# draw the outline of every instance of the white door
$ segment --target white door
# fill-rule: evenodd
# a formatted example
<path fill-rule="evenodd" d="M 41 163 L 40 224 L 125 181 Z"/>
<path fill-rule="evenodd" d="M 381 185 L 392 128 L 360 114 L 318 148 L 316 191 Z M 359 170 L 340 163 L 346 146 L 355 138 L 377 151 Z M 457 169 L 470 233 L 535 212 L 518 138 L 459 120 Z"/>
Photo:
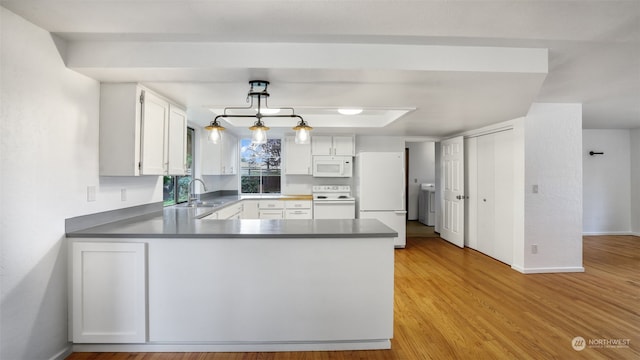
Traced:
<path fill-rule="evenodd" d="M 141 156 L 141 173 L 144 175 L 164 175 L 166 170 L 165 163 L 165 153 L 164 148 L 169 106 L 167 102 L 147 91 L 145 92 L 142 117 Z"/>
<path fill-rule="evenodd" d="M 75 242 L 72 246 L 72 339 L 74 343 L 144 343 L 146 339 L 147 314 L 146 309 L 147 300 L 146 293 L 146 243 L 119 243 Z"/>
<path fill-rule="evenodd" d="M 222 166 L 221 173 L 229 175 L 230 174 L 237 174 L 238 140 L 234 135 L 228 134 L 224 134 L 226 135 L 222 141 L 223 147 L 221 155 L 222 157 L 221 162 Z"/>
<path fill-rule="evenodd" d="M 311 142 L 312 155 L 332 155 L 333 150 L 332 143 L 332 136 L 313 136 Z"/>
<path fill-rule="evenodd" d="M 333 136 L 333 151 L 334 155 L 341 156 L 355 156 L 354 147 L 354 141 L 353 137 L 349 136 Z"/>
<path fill-rule="evenodd" d="M 292 136 L 286 136 L 285 141 L 286 157 L 284 158 L 285 164 L 285 173 L 288 175 L 311 175 L 311 167 L 312 163 L 311 150 L 311 143 L 303 144 L 295 144 L 295 138 Z"/>
<path fill-rule="evenodd" d="M 442 174 L 442 179 L 441 184 L 443 188 L 443 221 L 440 237 L 460 247 L 464 247 L 464 147 L 463 136 L 455 137 L 441 142 Z"/>
<path fill-rule="evenodd" d="M 165 147 L 167 152 L 166 156 L 168 160 L 168 175 L 185 175 L 187 166 L 186 161 L 186 155 L 187 137 L 186 133 L 187 129 L 187 114 L 181 109 L 170 105 L 169 123 L 168 130 L 168 142 Z"/>

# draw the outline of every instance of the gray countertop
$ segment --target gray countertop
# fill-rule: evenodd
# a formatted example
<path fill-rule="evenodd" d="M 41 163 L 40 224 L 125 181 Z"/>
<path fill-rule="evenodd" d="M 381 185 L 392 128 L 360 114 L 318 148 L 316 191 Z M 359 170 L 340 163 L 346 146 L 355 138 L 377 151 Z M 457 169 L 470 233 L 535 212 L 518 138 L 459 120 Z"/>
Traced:
<path fill-rule="evenodd" d="M 255 219 L 239 220 L 218 220 L 198 219 L 225 206 L 241 200 L 238 196 L 226 197 L 223 205 L 215 208 L 208 208 L 168 207 L 160 212 L 109 223 L 67 233 L 67 237 L 76 238 L 338 238 L 393 237 L 397 236 L 396 232 L 379 221 L 374 219 L 334 220 L 325 219 L 311 220 L 291 219 L 279 220 L 259 220 Z"/>

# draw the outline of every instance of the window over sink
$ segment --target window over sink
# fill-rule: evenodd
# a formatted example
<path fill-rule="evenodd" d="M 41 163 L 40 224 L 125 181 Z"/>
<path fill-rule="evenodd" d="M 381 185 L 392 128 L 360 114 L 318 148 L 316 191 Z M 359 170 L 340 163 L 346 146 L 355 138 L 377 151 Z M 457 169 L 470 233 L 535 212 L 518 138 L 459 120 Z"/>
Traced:
<path fill-rule="evenodd" d="M 250 138 L 242 138 L 240 145 L 240 168 L 241 172 L 240 181 L 240 185 L 241 193 L 281 193 L 281 139 L 268 139 L 265 144 L 252 144 Z"/>

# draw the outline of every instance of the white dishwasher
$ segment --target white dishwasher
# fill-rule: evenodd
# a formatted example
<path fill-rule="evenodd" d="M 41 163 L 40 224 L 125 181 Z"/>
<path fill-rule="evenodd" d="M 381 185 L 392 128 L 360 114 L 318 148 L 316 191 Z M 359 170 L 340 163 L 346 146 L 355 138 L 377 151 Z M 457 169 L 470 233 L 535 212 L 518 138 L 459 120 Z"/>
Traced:
<path fill-rule="evenodd" d="M 355 219 L 355 198 L 351 197 L 350 185 L 318 185 L 313 187 L 313 219 Z"/>

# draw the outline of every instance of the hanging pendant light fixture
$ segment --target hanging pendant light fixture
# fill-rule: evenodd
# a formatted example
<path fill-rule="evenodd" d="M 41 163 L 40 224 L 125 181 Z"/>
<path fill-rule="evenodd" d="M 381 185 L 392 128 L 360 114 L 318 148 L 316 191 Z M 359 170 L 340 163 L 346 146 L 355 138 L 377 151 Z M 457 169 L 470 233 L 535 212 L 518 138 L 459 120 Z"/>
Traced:
<path fill-rule="evenodd" d="M 258 117 L 258 119 L 254 124 L 254 125 L 249 128 L 252 132 L 252 140 L 251 142 L 255 144 L 263 144 L 267 142 L 267 137 L 266 133 L 270 128 L 265 126 L 262 122 L 260 117 Z"/>
<path fill-rule="evenodd" d="M 313 129 L 313 128 L 308 125 L 302 118 L 298 123 L 294 128 L 292 129 L 296 131 L 296 133 L 294 141 L 296 144 L 308 144 L 310 139 L 310 136 L 309 131 Z"/>
<path fill-rule="evenodd" d="M 219 124 L 217 116 L 209 125 L 205 127 L 205 130 L 207 130 L 210 132 L 208 138 L 213 144 L 218 144 L 220 140 L 222 135 L 222 131 L 226 130 L 225 129 L 224 127 Z"/>
<path fill-rule="evenodd" d="M 246 100 L 250 105 L 246 107 L 225 107 L 222 115 L 217 115 L 211 125 L 207 126 L 206 129 L 213 128 L 214 122 L 216 125 L 219 118 L 256 118 L 255 123 L 249 128 L 252 132 L 252 143 L 257 144 L 263 144 L 267 142 L 267 137 L 266 133 L 269 129 L 262 120 L 263 118 L 280 117 L 286 117 L 297 118 L 300 120 L 297 126 L 293 128 L 296 130 L 296 143 L 299 135 L 301 139 L 309 137 L 308 131 L 313 129 L 305 123 L 301 116 L 295 114 L 295 110 L 290 107 L 285 107 L 278 109 L 268 107 L 267 99 L 270 95 L 267 91 L 269 81 L 259 80 L 249 80 L 250 87 Z M 254 98 L 256 102 L 255 114 L 227 114 L 227 110 L 247 110 L 254 109 Z M 278 112 L 283 109 L 292 111 L 290 114 L 279 114 Z M 301 134 L 298 128 L 303 129 L 305 133 Z M 261 106 L 264 102 L 264 107 Z"/>

